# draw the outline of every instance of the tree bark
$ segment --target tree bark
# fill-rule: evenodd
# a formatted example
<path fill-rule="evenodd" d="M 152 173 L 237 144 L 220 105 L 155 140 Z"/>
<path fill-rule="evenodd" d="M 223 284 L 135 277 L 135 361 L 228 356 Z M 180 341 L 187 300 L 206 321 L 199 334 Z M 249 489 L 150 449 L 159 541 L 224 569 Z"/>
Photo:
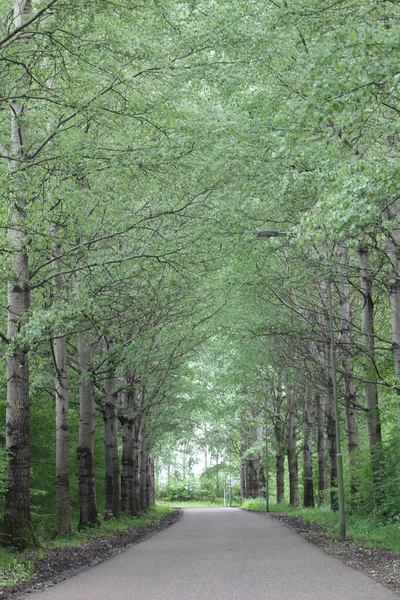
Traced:
<path fill-rule="evenodd" d="M 115 373 L 111 365 L 109 364 L 104 383 L 104 404 L 103 409 L 104 431 L 105 463 L 105 514 L 106 518 L 115 517 L 119 516 L 121 509 L 119 484 L 120 474 L 118 450 L 117 407 L 117 391 Z"/>
<path fill-rule="evenodd" d="M 69 464 L 69 434 L 68 411 L 68 390 L 67 367 L 67 347 L 65 337 L 59 337 L 53 338 L 53 352 L 55 372 L 55 395 L 56 417 L 56 523 L 55 530 L 57 534 L 63 534 L 67 533 L 71 530 Z"/>
<path fill-rule="evenodd" d="M 390 260 L 392 269 L 391 278 L 389 284 L 389 296 L 391 315 L 392 337 L 392 348 L 395 373 L 397 378 L 396 393 L 398 398 L 397 411 L 397 425 L 398 435 L 400 435 L 400 228 L 398 224 L 398 219 L 400 212 L 400 207 L 398 202 L 386 206 L 389 220 L 393 223 L 388 235 L 389 237 L 386 248 L 387 254 Z"/>
<path fill-rule="evenodd" d="M 56 416 L 56 523 L 55 530 L 56 534 L 67 534 L 71 529 L 70 492 L 69 438 L 68 403 L 68 380 L 67 347 L 66 339 L 61 332 L 55 332 L 52 342 L 54 369 L 55 406 Z M 53 246 L 53 255 L 56 274 L 54 281 L 54 293 L 57 303 L 63 303 L 63 282 L 61 272 L 61 249 L 56 240 Z M 52 232 L 55 237 L 59 226 L 55 225 Z"/>
<path fill-rule="evenodd" d="M 91 372 L 92 370 L 92 351 L 90 342 L 85 335 L 81 335 L 78 342 L 78 362 L 81 375 L 80 390 L 80 414 L 78 447 L 77 451 L 78 463 L 78 472 L 80 507 L 80 514 L 79 527 L 83 527 L 88 525 L 97 524 L 98 520 L 98 515 L 96 497 L 94 467 L 94 449 L 95 415 L 93 384 Z"/>
<path fill-rule="evenodd" d="M 317 393 L 315 398 L 316 408 L 317 434 L 318 471 L 318 506 L 326 505 L 327 499 L 328 480 L 327 459 L 327 443 L 325 423 L 325 412 L 321 394 Z"/>
<path fill-rule="evenodd" d="M 327 425 L 327 429 L 329 446 L 330 468 L 330 499 L 331 509 L 337 511 L 338 509 L 337 473 L 337 447 L 336 426 L 336 422 L 334 402 L 334 398 L 332 382 L 328 386 L 328 404 Z"/>
<path fill-rule="evenodd" d="M 312 406 L 310 400 L 310 394 L 308 390 L 306 390 L 303 412 L 304 433 L 303 444 L 303 507 L 314 507 L 314 502 L 313 475 L 312 452 Z"/>
<path fill-rule="evenodd" d="M 153 465 L 151 457 L 147 454 L 146 475 L 146 509 L 153 505 L 153 499 L 152 501 L 153 493 L 153 487 L 154 489 L 153 480 L 153 476 L 152 467 Z"/>
<path fill-rule="evenodd" d="M 147 471 L 147 443 L 145 431 L 143 425 L 142 427 L 140 439 L 140 510 L 146 510 L 147 506 L 146 501 Z"/>
<path fill-rule="evenodd" d="M 274 406 L 274 427 L 276 446 L 276 497 L 277 503 L 283 503 L 285 499 L 284 496 L 284 490 L 285 474 L 284 470 L 285 464 L 285 451 L 286 447 L 284 437 L 284 427 L 281 416 L 281 405 L 280 400 L 277 400 Z"/>
<path fill-rule="evenodd" d="M 342 365 L 343 375 L 343 387 L 346 415 L 346 425 L 347 443 L 349 458 L 350 484 L 350 503 L 353 508 L 355 507 L 354 498 L 358 490 L 358 486 L 357 477 L 355 473 L 359 448 L 358 433 L 358 423 L 355 403 L 356 399 L 356 394 L 353 375 L 353 347 L 351 331 L 352 318 L 351 311 L 351 294 L 346 271 L 348 263 L 348 247 L 342 246 L 340 254 L 341 278 L 339 289 L 340 310 L 339 339 L 339 351 Z"/>
<path fill-rule="evenodd" d="M 375 365 L 375 345 L 373 304 L 372 291 L 372 273 L 369 263 L 369 249 L 359 245 L 358 250 L 360 269 L 361 291 L 363 297 L 361 331 L 364 350 L 364 357 L 366 369 L 365 398 L 365 406 L 367 413 L 368 438 L 370 451 L 372 475 L 374 490 L 374 502 L 376 506 L 380 503 L 380 494 L 379 490 L 381 479 L 382 462 L 381 449 L 381 429 L 377 387 L 377 375 Z"/>
<path fill-rule="evenodd" d="M 10 103 L 11 111 L 11 155 L 10 168 L 14 172 L 11 183 L 9 208 L 11 224 L 7 232 L 8 241 L 13 252 L 10 261 L 10 278 L 8 282 L 8 321 L 7 334 L 10 345 L 10 351 L 6 353 L 7 404 L 6 413 L 6 453 L 7 461 L 5 485 L 5 504 L 2 536 L 3 542 L 23 548 L 34 544 L 34 540 L 31 522 L 30 501 L 30 433 L 29 422 L 30 414 L 28 349 L 14 342 L 21 330 L 22 322 L 30 307 L 29 266 L 25 235 L 26 221 L 23 173 L 19 172 L 27 159 L 26 153 L 28 126 L 27 120 L 28 114 L 27 105 L 14 100 Z M 13 10 L 14 26 L 19 27 L 28 19 L 31 11 L 31 0 L 15 0 Z M 24 87 L 29 85 L 29 77 L 23 71 L 17 84 L 22 96 Z"/>
<path fill-rule="evenodd" d="M 137 444 L 137 439 L 135 429 L 135 391 L 130 376 L 127 379 L 127 388 L 122 395 L 122 408 L 120 417 L 120 421 L 122 426 L 122 457 L 121 480 L 121 509 L 123 513 L 134 516 L 138 513 L 139 507 L 136 494 L 137 478 L 137 457 L 138 453 Z"/>
<path fill-rule="evenodd" d="M 296 448 L 295 416 L 295 400 L 293 390 L 288 390 L 287 396 L 288 408 L 287 442 L 288 461 L 289 469 L 290 505 L 295 506 L 299 505 L 298 474 L 298 464 Z"/>

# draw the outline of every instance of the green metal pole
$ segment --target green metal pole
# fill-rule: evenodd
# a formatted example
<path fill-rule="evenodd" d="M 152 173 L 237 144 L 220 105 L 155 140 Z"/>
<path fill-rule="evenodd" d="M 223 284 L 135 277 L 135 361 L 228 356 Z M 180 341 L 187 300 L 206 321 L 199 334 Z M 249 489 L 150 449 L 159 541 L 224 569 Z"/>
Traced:
<path fill-rule="evenodd" d="M 331 348 L 332 377 L 335 415 L 336 427 L 337 456 L 336 454 L 337 467 L 338 502 L 339 506 L 339 530 L 341 542 L 346 540 L 345 516 L 344 501 L 344 491 L 343 464 L 341 450 L 341 444 L 339 418 L 337 384 L 336 358 L 334 332 L 333 316 L 331 292 L 331 284 L 328 282 L 328 305 L 330 326 Z"/>

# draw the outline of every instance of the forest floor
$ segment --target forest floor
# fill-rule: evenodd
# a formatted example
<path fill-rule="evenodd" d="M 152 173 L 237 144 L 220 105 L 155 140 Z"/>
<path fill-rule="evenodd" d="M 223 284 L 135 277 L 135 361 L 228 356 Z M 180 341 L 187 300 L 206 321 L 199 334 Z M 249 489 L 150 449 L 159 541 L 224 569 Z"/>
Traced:
<path fill-rule="evenodd" d="M 337 558 L 349 566 L 367 574 L 396 593 L 400 594 L 400 553 L 383 548 L 374 543 L 374 547 L 362 546 L 350 537 L 343 543 L 338 537 L 328 534 L 326 528 L 318 524 L 304 521 L 297 517 L 281 513 L 271 512 L 265 517 L 275 519 L 295 531 L 311 543 L 318 546 L 329 554 Z"/>
<path fill-rule="evenodd" d="M 146 539 L 158 531 L 167 528 L 179 519 L 182 514 L 182 510 L 172 510 L 170 513 L 160 518 L 154 518 L 149 524 L 136 528 L 116 530 L 100 538 L 93 539 L 79 546 L 64 546 L 56 548 L 42 548 L 26 558 L 32 562 L 32 572 L 30 581 L 22 581 L 12 586 L 0 589 L 0 600 L 18 600 L 22 598 L 26 598 L 28 594 L 42 590 L 70 577 L 116 555 L 128 547 Z"/>

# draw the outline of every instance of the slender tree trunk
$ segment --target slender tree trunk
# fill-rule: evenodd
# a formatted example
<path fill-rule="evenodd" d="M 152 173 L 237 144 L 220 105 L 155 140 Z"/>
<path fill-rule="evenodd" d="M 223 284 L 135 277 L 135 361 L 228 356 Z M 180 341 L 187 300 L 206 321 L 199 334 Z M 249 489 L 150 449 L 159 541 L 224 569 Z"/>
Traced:
<path fill-rule="evenodd" d="M 66 338 L 58 331 L 54 337 L 52 342 L 54 369 L 55 404 L 56 418 L 56 523 L 55 530 L 56 534 L 67 534 L 71 529 L 70 498 L 70 491 L 69 442 L 68 399 L 67 347 Z M 61 250 L 59 245 L 56 241 L 53 246 L 53 256 L 55 260 L 54 264 L 56 272 L 54 283 L 54 293 L 57 302 L 63 303 L 63 283 L 61 273 Z M 58 230 L 58 226 L 54 225 L 53 233 L 54 237 Z"/>
<path fill-rule="evenodd" d="M 353 508 L 355 507 L 354 498 L 358 490 L 358 483 L 356 473 L 355 473 L 359 448 L 357 415 L 355 406 L 356 396 L 353 374 L 353 361 L 352 356 L 353 348 L 351 332 L 351 295 L 350 288 L 347 277 L 346 268 L 348 264 L 348 249 L 343 246 L 340 253 L 341 277 L 339 292 L 340 306 L 340 325 L 339 348 L 342 365 L 343 375 L 343 386 L 346 414 L 346 423 L 347 443 L 349 458 L 350 482 L 350 503 Z"/>
<path fill-rule="evenodd" d="M 368 437 L 370 450 L 372 474 L 374 489 L 374 500 L 376 506 L 380 503 L 380 495 L 379 486 L 381 481 L 382 467 L 381 444 L 381 429 L 377 387 L 377 377 L 375 365 L 375 354 L 374 323 L 372 289 L 372 273 L 369 263 L 369 252 L 367 248 L 359 245 L 358 252 L 360 268 L 361 290 L 363 298 L 361 331 L 363 344 L 365 351 L 364 357 L 366 366 L 365 405 L 367 412 Z"/>
<path fill-rule="evenodd" d="M 334 401 L 333 388 L 331 382 L 328 386 L 328 404 L 327 425 L 327 429 L 329 446 L 330 468 L 330 501 L 332 510 L 338 510 L 337 474 L 337 448 L 336 427 L 336 423 Z"/>
<path fill-rule="evenodd" d="M 316 394 L 316 410 L 317 432 L 317 442 L 318 464 L 318 506 L 326 505 L 327 499 L 328 480 L 327 461 L 327 443 L 325 423 L 325 413 L 322 398 L 320 394 Z"/>
<path fill-rule="evenodd" d="M 257 495 L 260 499 L 265 497 L 265 493 L 263 489 L 265 487 L 267 474 L 266 471 L 266 460 L 261 453 L 257 458 Z M 256 438 L 258 442 L 265 444 L 264 429 L 262 425 L 258 424 L 256 428 Z M 265 429 L 265 435 L 267 435 L 267 431 Z"/>
<path fill-rule="evenodd" d="M 117 411 L 117 391 L 115 373 L 113 368 L 110 365 L 104 381 L 104 405 L 103 409 L 104 431 L 105 463 L 105 512 L 106 518 L 113 517 L 117 517 L 121 511 L 119 482 L 120 474 L 118 450 Z"/>
<path fill-rule="evenodd" d="M 142 427 L 140 439 L 140 510 L 146 510 L 147 507 L 146 502 L 147 470 L 147 442 L 144 427 Z"/>
<path fill-rule="evenodd" d="M 25 235 L 26 223 L 24 188 L 24 174 L 19 171 L 27 160 L 26 151 L 28 140 L 28 114 L 27 105 L 14 100 L 10 103 L 11 111 L 11 154 L 10 167 L 13 174 L 10 189 L 9 211 L 11 224 L 7 232 L 8 243 L 13 252 L 10 261 L 10 278 L 8 282 L 8 319 L 7 336 L 10 343 L 10 349 L 6 354 L 7 401 L 6 416 L 6 446 L 7 462 L 5 486 L 5 504 L 2 536 L 3 542 L 22 547 L 31 546 L 34 542 L 31 520 L 30 505 L 30 442 L 29 419 L 30 412 L 29 391 L 29 369 L 27 349 L 14 342 L 21 329 L 23 317 L 27 314 L 30 304 L 29 277 L 29 266 Z M 15 0 L 13 14 L 15 27 L 21 26 L 29 17 L 31 10 L 31 0 Z M 30 82 L 26 72 L 17 74 L 21 95 Z"/>
<path fill-rule="evenodd" d="M 53 340 L 53 352 L 55 371 L 55 376 L 54 380 L 55 384 L 56 428 L 56 510 L 57 510 L 55 530 L 57 534 L 63 534 L 68 533 L 71 529 L 70 500 L 69 465 L 69 434 L 68 411 L 68 390 L 67 367 L 67 347 L 65 337 L 55 337 Z"/>
<path fill-rule="evenodd" d="M 140 433 L 142 425 L 140 416 L 136 416 L 134 422 L 135 438 L 134 442 L 133 465 L 134 487 L 134 504 L 138 512 L 140 509 Z"/>
<path fill-rule="evenodd" d="M 281 416 L 281 404 L 279 399 L 274 406 L 275 419 L 274 420 L 274 427 L 276 446 L 276 497 L 277 503 L 283 503 L 285 499 L 284 500 L 285 462 L 285 452 L 284 429 Z"/>
<path fill-rule="evenodd" d="M 90 343 L 85 335 L 81 335 L 78 344 L 78 359 L 79 367 L 82 379 L 80 385 L 80 410 L 79 437 L 77 453 L 78 461 L 78 470 L 80 505 L 80 514 L 79 527 L 83 527 L 87 525 L 97 524 L 98 520 L 96 497 L 94 469 L 94 449 L 95 415 L 93 385 L 91 374 L 92 368 L 92 351 Z"/>
<path fill-rule="evenodd" d="M 290 505 L 295 506 L 299 505 L 298 474 L 298 464 L 296 448 L 295 417 L 295 412 L 294 395 L 292 390 L 289 390 L 287 395 L 288 407 L 287 443 L 288 461 L 289 469 Z"/>
<path fill-rule="evenodd" d="M 153 488 L 152 481 L 152 462 L 151 458 L 148 454 L 147 456 L 146 467 L 146 509 L 152 506 L 152 486 Z"/>
<path fill-rule="evenodd" d="M 392 277 L 390 283 L 389 294 L 391 314 L 392 336 L 392 348 L 395 372 L 397 379 L 396 393 L 398 397 L 398 408 L 397 413 L 398 421 L 397 425 L 398 429 L 398 435 L 400 435 L 400 227 L 397 225 L 391 228 L 389 235 L 389 240 L 387 244 L 387 253 L 390 258 L 392 266 Z M 393 211 L 390 207 L 388 210 L 390 219 L 397 220 L 399 213 L 399 205 L 396 203 Z"/>
<path fill-rule="evenodd" d="M 306 390 L 303 412 L 304 433 L 303 446 L 303 507 L 314 507 L 314 502 L 313 476 L 312 453 L 312 406 L 310 400 L 310 394 L 308 390 Z"/>

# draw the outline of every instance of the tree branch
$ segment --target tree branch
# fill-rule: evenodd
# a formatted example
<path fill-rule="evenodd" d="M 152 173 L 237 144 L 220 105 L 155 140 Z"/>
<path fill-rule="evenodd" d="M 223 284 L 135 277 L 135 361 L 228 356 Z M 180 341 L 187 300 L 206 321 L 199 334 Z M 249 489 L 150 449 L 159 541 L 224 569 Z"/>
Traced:
<path fill-rule="evenodd" d="M 50 0 L 50 2 L 41 9 L 34 15 L 28 20 L 16 28 L 6 36 L 0 40 L 0 48 L 6 44 L 10 40 L 34 22 L 52 6 L 59 0 Z"/>

